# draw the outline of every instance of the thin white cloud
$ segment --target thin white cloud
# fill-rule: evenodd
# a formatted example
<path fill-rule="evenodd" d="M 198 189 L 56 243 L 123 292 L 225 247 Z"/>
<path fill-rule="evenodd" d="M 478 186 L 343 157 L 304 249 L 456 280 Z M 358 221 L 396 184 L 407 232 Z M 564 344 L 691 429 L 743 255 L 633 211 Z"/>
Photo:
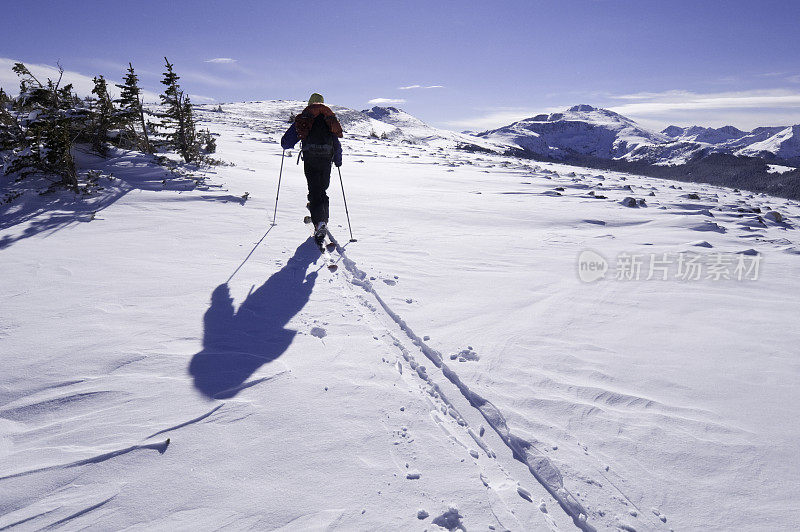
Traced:
<path fill-rule="evenodd" d="M 630 100 L 636 100 L 631 102 L 609 108 L 615 112 L 626 115 L 636 115 L 657 114 L 675 110 L 747 109 L 764 108 L 791 108 L 800 107 L 800 92 L 782 89 L 757 90 L 703 94 L 686 91 L 668 91 L 661 93 L 644 93 L 618 96 L 617 99 Z"/>
<path fill-rule="evenodd" d="M 444 86 L 442 85 L 432 85 L 424 86 L 417 84 L 413 84 L 415 85 L 411 85 L 398 87 L 399 90 L 403 90 L 424 89 L 429 89 L 444 88 Z"/>
<path fill-rule="evenodd" d="M 94 86 L 93 77 L 73 71 L 64 70 L 61 86 L 71 83 L 75 93 L 82 97 L 90 95 Z M 19 61 L 8 58 L 0 58 L 0 85 L 8 94 L 19 94 L 19 78 L 12 70 L 13 65 Z M 43 83 L 48 79 L 58 80 L 59 75 L 58 68 L 54 66 L 41 64 L 25 63 L 26 67 Z M 119 96 L 119 90 L 114 84 L 122 82 L 106 77 L 110 95 L 115 98 Z M 159 101 L 158 93 L 142 90 L 142 96 L 143 100 L 151 103 Z"/>
<path fill-rule="evenodd" d="M 544 113 L 549 113 L 563 110 L 563 108 L 553 108 L 549 107 L 529 108 L 499 107 L 501 108 L 488 109 L 485 114 L 468 118 L 445 122 L 446 125 L 457 129 L 465 129 L 475 131 L 483 131 L 497 128 L 528 118 Z"/>
<path fill-rule="evenodd" d="M 177 73 L 182 80 L 186 81 L 190 81 L 216 87 L 224 87 L 228 88 L 237 86 L 237 82 L 227 77 L 223 77 L 217 76 L 203 72 L 195 71 L 184 71 L 176 70 Z"/>
<path fill-rule="evenodd" d="M 658 93 L 641 93 L 617 96 L 615 99 L 627 102 L 620 105 L 614 105 L 608 108 L 633 119 L 645 126 L 655 129 L 660 129 L 669 124 L 684 125 L 701 125 L 713 127 L 731 125 L 748 130 L 758 126 L 800 124 L 800 92 L 796 90 L 780 89 L 762 90 L 735 91 L 712 93 L 702 93 L 675 90 Z"/>
<path fill-rule="evenodd" d="M 211 103 L 216 102 L 216 99 L 212 97 L 194 94 L 189 94 L 190 99 L 194 103 Z"/>
<path fill-rule="evenodd" d="M 401 104 L 407 101 L 404 99 L 377 98 L 368 101 L 367 103 L 375 105 L 386 104 Z"/>
<path fill-rule="evenodd" d="M 218 57 L 220 58 L 214 58 L 206 60 L 203 62 L 210 63 L 223 64 L 227 64 L 236 63 L 237 61 L 236 59 L 223 57 Z"/>

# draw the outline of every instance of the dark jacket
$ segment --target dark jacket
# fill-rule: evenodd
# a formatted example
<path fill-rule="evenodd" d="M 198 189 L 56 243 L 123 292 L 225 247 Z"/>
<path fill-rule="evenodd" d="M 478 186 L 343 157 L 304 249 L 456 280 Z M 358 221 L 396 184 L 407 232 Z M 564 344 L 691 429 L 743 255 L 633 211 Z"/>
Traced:
<path fill-rule="evenodd" d="M 292 149 L 300 139 L 297 132 L 295 124 L 293 123 L 282 137 L 281 142 L 282 149 Z M 342 165 L 342 148 L 339 139 L 335 136 L 333 136 L 334 152 L 333 162 L 338 167 Z"/>

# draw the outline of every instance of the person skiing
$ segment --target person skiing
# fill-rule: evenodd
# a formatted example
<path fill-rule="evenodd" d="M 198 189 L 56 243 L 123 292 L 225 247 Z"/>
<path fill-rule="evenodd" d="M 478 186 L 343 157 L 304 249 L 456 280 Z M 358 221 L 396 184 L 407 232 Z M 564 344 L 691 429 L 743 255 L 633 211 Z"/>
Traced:
<path fill-rule="evenodd" d="M 330 184 L 331 162 L 339 168 L 342 164 L 342 148 L 339 140 L 343 135 L 341 126 L 332 110 L 324 104 L 323 95 L 314 92 L 309 98 L 308 105 L 296 118 L 280 140 L 283 149 L 291 149 L 301 140 L 301 149 L 308 188 L 308 205 L 314 229 L 314 239 L 321 246 L 326 236 L 329 217 L 329 199 L 326 192 Z"/>

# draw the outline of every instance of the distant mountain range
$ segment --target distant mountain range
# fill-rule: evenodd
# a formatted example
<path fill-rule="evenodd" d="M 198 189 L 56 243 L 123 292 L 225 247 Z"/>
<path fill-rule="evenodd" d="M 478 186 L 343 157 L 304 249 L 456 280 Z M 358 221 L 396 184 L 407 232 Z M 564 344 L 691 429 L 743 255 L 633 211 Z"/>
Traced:
<path fill-rule="evenodd" d="M 656 165 L 680 165 L 713 152 L 745 157 L 758 157 L 766 160 L 800 166 L 800 126 L 760 127 L 748 132 L 729 126 L 717 128 L 669 126 L 660 132 L 652 131 L 615 112 L 586 105 L 576 105 L 562 112 L 538 115 L 502 127 L 476 134 L 481 138 L 514 144 L 531 153 L 556 159 L 570 160 L 577 156 L 586 156 L 613 160 L 636 161 Z"/>
<path fill-rule="evenodd" d="M 391 135 L 409 141 L 477 151 L 488 151 L 531 158 L 687 181 L 703 182 L 800 199 L 800 125 L 757 128 L 748 132 L 729 126 L 718 128 L 670 126 L 659 132 L 651 130 L 616 112 L 583 104 L 571 107 L 561 112 L 542 114 L 495 129 L 478 133 L 454 133 L 432 127 L 396 107 L 375 107 L 358 113 L 364 118 L 396 128 Z"/>
<path fill-rule="evenodd" d="M 531 155 L 568 162 L 585 162 L 587 158 L 612 161 L 633 162 L 659 166 L 679 166 L 715 154 L 760 158 L 769 163 L 800 167 L 800 125 L 768 127 L 758 127 L 751 131 L 744 131 L 732 126 L 713 128 L 699 126 L 681 127 L 672 125 L 659 132 L 648 129 L 631 119 L 612 111 L 583 104 L 571 107 L 561 112 L 542 114 L 498 128 L 478 133 L 468 132 L 457 133 L 432 127 L 399 108 L 378 106 L 362 111 L 345 111 L 354 118 L 370 119 L 372 131 L 387 138 L 427 143 L 448 141 L 504 153 L 515 149 Z"/>

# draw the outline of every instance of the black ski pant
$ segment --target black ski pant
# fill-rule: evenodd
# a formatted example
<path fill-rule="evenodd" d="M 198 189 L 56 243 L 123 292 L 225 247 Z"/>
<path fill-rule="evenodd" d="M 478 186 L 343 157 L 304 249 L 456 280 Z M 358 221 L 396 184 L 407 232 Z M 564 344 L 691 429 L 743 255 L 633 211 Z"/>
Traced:
<path fill-rule="evenodd" d="M 330 184 L 331 166 L 331 160 L 327 158 L 323 159 L 305 156 L 304 161 L 304 170 L 308 186 L 308 206 L 314 227 L 321 221 L 327 224 L 329 219 L 329 199 L 326 192 Z"/>

